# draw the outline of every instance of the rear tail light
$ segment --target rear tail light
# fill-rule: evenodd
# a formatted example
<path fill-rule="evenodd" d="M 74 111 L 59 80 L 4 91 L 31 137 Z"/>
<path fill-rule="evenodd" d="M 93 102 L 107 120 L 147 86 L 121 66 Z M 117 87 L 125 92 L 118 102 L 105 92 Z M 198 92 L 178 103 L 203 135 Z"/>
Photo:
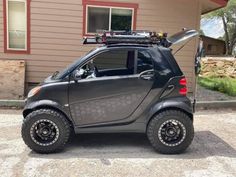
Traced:
<path fill-rule="evenodd" d="M 181 78 L 179 81 L 179 85 L 180 83 L 181 87 L 179 90 L 179 94 L 184 95 L 182 96 L 186 96 L 188 91 L 187 86 L 187 81 L 185 77 Z"/>
<path fill-rule="evenodd" d="M 182 88 L 179 90 L 179 92 L 180 94 L 186 96 L 188 91 L 186 87 Z"/>
<path fill-rule="evenodd" d="M 185 86 L 187 85 L 187 81 L 185 77 L 183 78 L 181 78 L 179 82 L 180 85 Z"/>

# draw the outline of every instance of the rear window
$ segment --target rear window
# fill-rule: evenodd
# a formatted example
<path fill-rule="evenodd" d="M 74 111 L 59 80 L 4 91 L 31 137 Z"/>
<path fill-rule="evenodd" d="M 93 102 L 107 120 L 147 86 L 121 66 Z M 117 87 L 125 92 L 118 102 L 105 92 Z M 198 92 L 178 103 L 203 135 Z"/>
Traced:
<path fill-rule="evenodd" d="M 180 68 L 173 55 L 172 54 L 171 49 L 167 48 L 163 48 L 161 47 L 159 48 L 158 49 L 158 53 L 160 53 L 162 60 L 163 65 L 167 68 L 167 66 L 169 70 L 173 72 L 174 75 L 182 76 L 183 74 Z"/>
<path fill-rule="evenodd" d="M 155 67 L 155 71 L 161 75 L 168 75 L 172 73 L 172 71 L 170 65 L 167 60 L 163 55 L 158 48 L 154 48 L 149 51 L 151 56 L 153 59 Z"/>
<path fill-rule="evenodd" d="M 153 69 L 153 60 L 150 54 L 147 50 L 138 50 L 137 63 L 137 73 L 141 73 L 141 72 Z"/>

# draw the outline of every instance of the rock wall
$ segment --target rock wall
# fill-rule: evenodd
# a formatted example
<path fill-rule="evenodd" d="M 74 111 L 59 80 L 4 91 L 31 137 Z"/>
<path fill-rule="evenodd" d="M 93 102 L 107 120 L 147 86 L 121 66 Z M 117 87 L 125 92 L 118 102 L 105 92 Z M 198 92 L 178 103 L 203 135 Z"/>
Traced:
<path fill-rule="evenodd" d="M 24 98 L 24 94 L 25 76 L 25 62 L 22 60 L 0 60 L 0 99 L 22 99 Z"/>
<path fill-rule="evenodd" d="M 236 78 L 236 58 L 218 57 L 205 57 L 207 58 L 203 58 L 201 64 L 202 62 L 202 67 L 200 75 L 203 76 L 208 76 L 223 77 L 227 77 Z"/>

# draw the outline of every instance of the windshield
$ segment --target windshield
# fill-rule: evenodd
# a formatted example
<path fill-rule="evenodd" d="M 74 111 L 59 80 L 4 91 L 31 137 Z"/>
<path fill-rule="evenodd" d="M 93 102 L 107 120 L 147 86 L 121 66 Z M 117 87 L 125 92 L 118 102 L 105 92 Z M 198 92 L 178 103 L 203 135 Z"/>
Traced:
<path fill-rule="evenodd" d="M 82 57 L 76 60 L 71 64 L 64 69 L 65 70 L 53 72 L 55 73 L 52 75 L 52 79 L 59 79 L 63 77 L 69 73 L 74 70 L 74 69 L 82 60 L 87 58 L 93 55 L 98 48 L 93 49 L 91 50 Z"/>

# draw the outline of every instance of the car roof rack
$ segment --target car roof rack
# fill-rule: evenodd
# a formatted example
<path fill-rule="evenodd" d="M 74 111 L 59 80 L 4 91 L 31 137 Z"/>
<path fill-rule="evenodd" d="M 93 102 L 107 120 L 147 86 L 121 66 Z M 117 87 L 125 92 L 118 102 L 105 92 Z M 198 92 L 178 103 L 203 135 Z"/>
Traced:
<path fill-rule="evenodd" d="M 150 31 L 140 30 L 136 30 L 138 31 L 103 31 L 103 33 L 97 34 L 95 36 L 91 37 L 85 37 L 83 43 L 84 44 L 103 44 L 107 45 L 114 44 L 126 43 L 137 44 L 152 44 L 161 45 L 167 47 L 169 47 L 169 43 L 167 40 L 167 33 L 158 33 Z"/>

